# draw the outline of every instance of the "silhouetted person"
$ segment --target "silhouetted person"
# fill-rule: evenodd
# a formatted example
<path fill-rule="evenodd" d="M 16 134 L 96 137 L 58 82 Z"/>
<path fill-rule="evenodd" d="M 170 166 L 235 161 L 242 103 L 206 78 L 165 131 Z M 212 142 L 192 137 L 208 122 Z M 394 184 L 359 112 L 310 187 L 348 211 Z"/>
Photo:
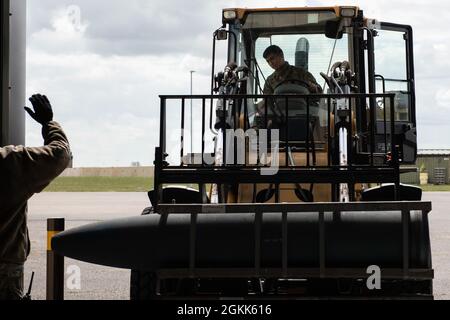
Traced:
<path fill-rule="evenodd" d="M 42 125 L 42 133 L 44 140 L 44 147 L 6 146 L 0 148 L 0 276 L 0 300 L 14 300 L 21 299 L 23 295 L 23 276 L 24 264 L 30 251 L 30 244 L 27 225 L 27 201 L 36 193 L 40 192 L 67 167 L 70 160 L 70 152 L 69 143 L 60 125 L 53 121 L 53 111 L 49 101 L 45 95 L 36 94 L 29 99 L 32 104 L 34 111 L 27 107 L 24 108 L 32 118 Z"/>

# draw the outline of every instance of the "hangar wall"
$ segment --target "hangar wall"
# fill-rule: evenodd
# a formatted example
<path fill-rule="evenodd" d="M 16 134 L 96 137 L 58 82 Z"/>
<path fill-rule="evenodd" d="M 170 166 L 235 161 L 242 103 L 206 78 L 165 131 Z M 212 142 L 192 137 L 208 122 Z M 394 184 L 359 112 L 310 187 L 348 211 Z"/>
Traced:
<path fill-rule="evenodd" d="M 0 137 L 1 145 L 16 144 L 14 145 L 25 144 L 25 113 L 23 108 L 26 103 L 26 33 L 26 0 L 2 0 L 0 6 L 0 27 L 1 41 L 0 56 L 1 78 L 0 82 L 1 90 L 1 111 L 0 116 L 1 130 Z"/>

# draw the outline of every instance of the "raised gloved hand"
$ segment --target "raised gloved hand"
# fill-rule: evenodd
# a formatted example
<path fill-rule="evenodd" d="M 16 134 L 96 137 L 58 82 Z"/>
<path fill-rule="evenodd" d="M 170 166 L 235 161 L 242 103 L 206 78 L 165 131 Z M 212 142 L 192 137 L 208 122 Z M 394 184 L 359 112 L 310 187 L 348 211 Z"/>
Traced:
<path fill-rule="evenodd" d="M 33 104 L 34 113 L 30 108 L 26 107 L 24 108 L 32 118 L 40 124 L 44 125 L 53 120 L 53 113 L 51 105 L 48 99 L 45 95 L 36 94 L 29 98 L 29 101 Z"/>

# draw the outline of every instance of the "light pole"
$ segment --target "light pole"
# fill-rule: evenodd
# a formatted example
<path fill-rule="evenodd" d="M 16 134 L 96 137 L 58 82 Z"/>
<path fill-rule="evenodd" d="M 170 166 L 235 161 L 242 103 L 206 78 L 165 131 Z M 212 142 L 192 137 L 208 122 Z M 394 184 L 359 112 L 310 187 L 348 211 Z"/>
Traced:
<path fill-rule="evenodd" d="M 190 100 L 190 131 L 191 129 L 190 138 L 190 143 L 191 157 L 192 159 L 193 151 L 193 117 L 192 102 L 192 98 Z M 196 71 L 192 70 L 190 72 L 190 94 L 192 97 L 193 90 L 193 73 Z"/>

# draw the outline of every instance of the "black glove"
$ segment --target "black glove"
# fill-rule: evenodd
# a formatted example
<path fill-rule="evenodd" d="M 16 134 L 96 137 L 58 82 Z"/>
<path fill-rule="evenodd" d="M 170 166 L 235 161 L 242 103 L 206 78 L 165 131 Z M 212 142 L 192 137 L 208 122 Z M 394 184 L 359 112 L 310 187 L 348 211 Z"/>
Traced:
<path fill-rule="evenodd" d="M 32 118 L 40 124 L 44 125 L 53 120 L 53 113 L 51 105 L 48 99 L 45 95 L 35 94 L 28 100 L 33 104 L 34 113 L 30 108 L 26 107 L 24 108 Z"/>

